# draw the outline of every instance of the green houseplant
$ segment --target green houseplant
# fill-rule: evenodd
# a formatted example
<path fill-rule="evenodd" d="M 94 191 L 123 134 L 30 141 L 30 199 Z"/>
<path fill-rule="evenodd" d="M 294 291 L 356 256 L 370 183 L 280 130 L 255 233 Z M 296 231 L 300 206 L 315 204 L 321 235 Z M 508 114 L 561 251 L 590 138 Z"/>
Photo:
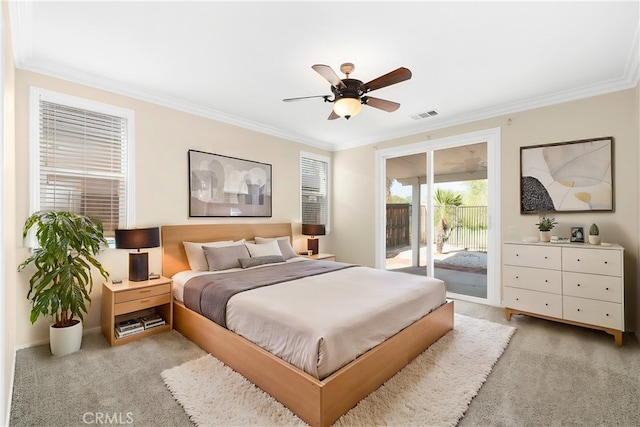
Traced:
<path fill-rule="evenodd" d="M 596 245 L 600 245 L 599 227 L 594 223 L 590 226 L 588 239 L 590 244 Z"/>
<path fill-rule="evenodd" d="M 62 355 L 78 350 L 81 344 L 83 313 L 87 313 L 87 303 L 91 302 L 90 294 L 93 287 L 93 280 L 90 267 L 95 267 L 106 280 L 109 275 L 95 257 L 103 245 L 107 245 L 102 225 L 93 221 L 88 217 L 67 212 L 40 211 L 31 215 L 25 222 L 22 238 L 26 238 L 30 230 L 35 227 L 36 246 L 29 257 L 17 268 L 20 272 L 32 264 L 35 268 L 35 273 L 30 277 L 27 297 L 31 302 L 30 322 L 34 324 L 40 316 L 52 316 L 54 321 L 50 328 L 50 344 L 53 355 Z M 74 327 L 74 342 L 69 349 L 63 349 L 55 339 L 66 330 Z"/>
<path fill-rule="evenodd" d="M 544 242 L 550 242 L 551 233 L 550 233 L 557 223 L 554 218 L 550 218 L 548 217 L 542 216 L 536 224 L 540 233 L 540 240 Z"/>

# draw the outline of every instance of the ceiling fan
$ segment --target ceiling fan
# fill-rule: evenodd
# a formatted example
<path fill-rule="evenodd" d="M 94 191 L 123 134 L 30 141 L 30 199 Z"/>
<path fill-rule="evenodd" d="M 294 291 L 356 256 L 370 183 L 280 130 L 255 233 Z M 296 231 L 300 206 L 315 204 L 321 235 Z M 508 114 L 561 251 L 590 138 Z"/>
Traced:
<path fill-rule="evenodd" d="M 349 77 L 355 67 L 353 63 L 343 63 L 339 70 L 347 76 L 341 80 L 329 65 L 317 64 L 311 67 L 330 83 L 332 95 L 322 95 L 283 99 L 284 102 L 294 101 L 312 98 L 323 98 L 325 102 L 335 103 L 328 120 L 332 120 L 342 117 L 348 119 L 360 112 L 363 104 L 389 112 L 393 112 L 400 107 L 399 103 L 365 95 L 371 91 L 386 87 L 409 79 L 413 76 L 409 69 L 401 67 L 366 83 Z"/>

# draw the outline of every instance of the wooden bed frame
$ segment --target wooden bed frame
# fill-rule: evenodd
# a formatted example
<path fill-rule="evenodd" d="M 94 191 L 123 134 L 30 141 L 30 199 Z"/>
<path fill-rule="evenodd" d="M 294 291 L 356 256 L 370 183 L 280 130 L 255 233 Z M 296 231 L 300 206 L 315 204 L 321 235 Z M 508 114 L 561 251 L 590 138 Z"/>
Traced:
<path fill-rule="evenodd" d="M 453 328 L 453 302 L 448 302 L 323 380 L 319 380 L 261 348 L 242 337 L 220 326 L 203 316 L 187 308 L 180 302 L 174 300 L 174 328 L 186 337 L 236 371 L 287 407 L 300 418 L 312 426 L 328 426 L 394 375 L 433 343 Z M 219 224 L 162 226 L 163 276 L 170 277 L 180 271 L 189 269 L 182 241 L 201 242 L 244 239 L 253 240 L 255 236 L 270 237 L 292 236 L 291 223 L 267 223 L 263 224 Z"/>

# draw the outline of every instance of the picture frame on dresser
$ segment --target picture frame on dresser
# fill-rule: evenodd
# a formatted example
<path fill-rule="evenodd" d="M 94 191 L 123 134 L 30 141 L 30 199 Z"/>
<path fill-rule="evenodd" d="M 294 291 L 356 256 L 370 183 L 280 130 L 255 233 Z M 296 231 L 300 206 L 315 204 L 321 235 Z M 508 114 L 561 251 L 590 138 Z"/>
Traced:
<path fill-rule="evenodd" d="M 521 188 L 521 213 L 560 212 L 614 212 L 614 184 L 613 179 L 614 155 L 614 138 L 610 136 L 581 140 L 520 147 Z"/>
<path fill-rule="evenodd" d="M 189 196 L 189 217 L 272 217 L 272 165 L 264 163 L 195 150 L 188 150 Z"/>
<path fill-rule="evenodd" d="M 573 243 L 583 243 L 585 242 L 584 237 L 584 231 L 583 227 L 575 226 L 577 227 L 571 227 L 571 234 L 570 241 Z"/>

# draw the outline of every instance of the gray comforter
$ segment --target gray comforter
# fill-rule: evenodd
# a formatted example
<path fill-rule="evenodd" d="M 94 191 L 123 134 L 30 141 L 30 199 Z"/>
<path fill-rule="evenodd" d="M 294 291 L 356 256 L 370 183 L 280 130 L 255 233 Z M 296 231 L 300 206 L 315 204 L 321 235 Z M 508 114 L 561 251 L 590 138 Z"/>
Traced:
<path fill-rule="evenodd" d="M 228 300 L 234 295 L 240 292 L 310 276 L 322 274 L 355 266 L 356 265 L 331 261 L 313 260 L 305 260 L 300 262 L 276 264 L 245 270 L 226 273 L 215 273 L 194 277 L 187 281 L 184 288 L 184 303 L 188 308 L 201 314 L 220 325 L 226 328 L 226 310 Z"/>

